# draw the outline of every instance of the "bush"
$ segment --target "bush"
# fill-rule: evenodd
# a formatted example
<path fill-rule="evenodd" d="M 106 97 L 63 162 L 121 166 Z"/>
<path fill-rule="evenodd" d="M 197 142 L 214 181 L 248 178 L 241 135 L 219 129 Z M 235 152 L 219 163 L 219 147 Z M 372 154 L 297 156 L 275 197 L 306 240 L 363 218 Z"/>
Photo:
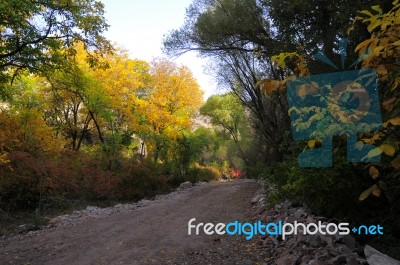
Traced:
<path fill-rule="evenodd" d="M 36 207 L 40 198 L 40 190 L 39 186 L 41 178 L 44 173 L 40 161 L 29 154 L 25 152 L 16 151 L 8 154 L 9 164 L 0 166 L 0 208 L 10 211 L 18 209 L 28 209 Z"/>
<path fill-rule="evenodd" d="M 123 200 L 139 200 L 146 197 L 151 197 L 157 194 L 165 192 L 169 190 L 171 177 L 165 174 L 164 174 L 162 165 L 156 163 L 150 160 L 139 161 L 129 165 L 125 165 L 125 167 L 120 174 L 120 177 L 117 189 L 118 199 Z"/>
<path fill-rule="evenodd" d="M 138 200 L 168 191 L 171 186 L 171 177 L 165 173 L 163 166 L 148 160 L 136 161 L 128 158 L 113 156 L 112 161 L 118 161 L 119 167 L 112 167 L 104 166 L 105 158 L 97 153 L 79 152 L 67 150 L 56 156 L 48 157 L 35 157 L 27 152 L 13 151 L 8 154 L 9 163 L 0 165 L 0 208 L 8 212 L 14 212 L 20 210 L 31 210 L 38 209 L 42 212 L 64 208 L 62 201 L 82 201 L 90 202 L 122 200 L 120 201 Z"/>
<path fill-rule="evenodd" d="M 395 185 L 389 187 L 378 197 L 370 196 L 363 201 L 359 201 L 360 194 L 376 182 L 365 169 L 365 164 L 356 164 L 348 163 L 345 154 L 345 149 L 342 145 L 338 150 L 344 150 L 335 154 L 332 168 L 299 168 L 296 155 L 288 157 L 282 162 L 272 165 L 263 171 L 263 175 L 267 189 L 266 194 L 268 203 L 273 204 L 288 199 L 295 204 L 304 204 L 309 207 L 314 214 L 343 221 L 348 221 L 351 225 L 372 224 L 379 224 L 383 226 L 385 231 L 385 238 L 379 237 L 374 238 L 368 237 L 359 237 L 358 240 L 362 243 L 368 243 L 378 248 L 395 257 L 400 257 L 400 249 L 392 246 L 398 244 L 400 231 L 397 221 L 400 217 L 400 211 L 397 202 L 399 200 L 391 196 L 396 189 Z"/>
<path fill-rule="evenodd" d="M 230 178 L 233 179 L 238 179 L 242 177 L 243 175 L 242 171 L 238 169 L 232 168 L 228 168 L 227 172 Z"/>
<path fill-rule="evenodd" d="M 204 166 L 206 167 L 200 166 L 195 166 L 191 168 L 189 172 L 189 176 L 187 180 L 193 183 L 200 182 L 208 182 L 212 180 L 217 180 L 219 179 L 221 174 L 218 169 L 215 168 L 210 166 Z"/>
<path fill-rule="evenodd" d="M 267 183 L 275 186 L 279 192 L 273 195 L 279 199 L 287 198 L 295 203 L 305 203 L 311 210 L 319 215 L 324 215 L 328 217 L 342 218 L 347 219 L 356 216 L 362 212 L 364 207 L 358 200 L 360 193 L 370 185 L 369 176 L 365 174 L 361 167 L 357 167 L 347 162 L 345 157 L 339 155 L 335 160 L 333 168 L 300 168 L 297 163 L 297 158 L 288 159 L 283 162 L 275 164 L 267 170 L 265 178 Z M 376 200 L 385 200 L 383 197 Z M 373 205 L 368 206 L 373 208 Z"/>

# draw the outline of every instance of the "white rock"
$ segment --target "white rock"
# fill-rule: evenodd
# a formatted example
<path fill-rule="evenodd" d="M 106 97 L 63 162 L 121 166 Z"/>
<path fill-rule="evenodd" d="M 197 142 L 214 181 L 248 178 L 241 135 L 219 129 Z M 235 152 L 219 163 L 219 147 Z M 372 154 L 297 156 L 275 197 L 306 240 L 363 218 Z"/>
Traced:
<path fill-rule="evenodd" d="M 191 182 L 187 181 L 182 183 L 181 183 L 179 187 L 180 189 L 184 189 L 191 188 L 193 186 Z"/>
<path fill-rule="evenodd" d="M 368 245 L 364 247 L 364 253 L 366 257 L 367 261 L 369 265 L 400 265 L 400 261 L 398 261 L 382 253 Z"/>
<path fill-rule="evenodd" d="M 294 217 L 298 219 L 304 216 L 304 217 L 308 215 L 307 214 L 305 210 L 306 209 L 301 208 L 297 209 L 294 213 Z"/>
<path fill-rule="evenodd" d="M 95 206 L 88 206 L 87 205 L 86 210 L 91 212 L 100 210 L 100 208 Z"/>
<path fill-rule="evenodd" d="M 251 201 L 252 204 L 256 204 L 262 197 L 262 195 L 260 194 L 258 194 L 252 198 Z"/>

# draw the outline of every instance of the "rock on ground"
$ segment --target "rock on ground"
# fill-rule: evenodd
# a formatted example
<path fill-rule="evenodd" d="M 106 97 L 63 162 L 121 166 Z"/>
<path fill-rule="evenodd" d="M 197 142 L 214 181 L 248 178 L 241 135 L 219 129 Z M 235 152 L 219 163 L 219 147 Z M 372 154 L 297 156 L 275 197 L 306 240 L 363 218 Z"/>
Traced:
<path fill-rule="evenodd" d="M 192 183 L 188 181 L 181 183 L 179 187 L 179 189 L 185 189 L 193 187 Z"/>
<path fill-rule="evenodd" d="M 395 260 L 388 256 L 382 253 L 368 245 L 364 247 L 364 253 L 366 257 L 367 261 L 369 265 L 400 265 L 400 261 Z"/>
<path fill-rule="evenodd" d="M 290 236 L 284 240 L 279 236 L 259 236 L 258 243 L 259 252 L 264 264 L 271 265 L 373 265 L 400 265 L 399 261 L 393 259 L 369 246 L 363 247 L 358 244 L 352 235 L 347 235 L 343 236 L 338 234 L 330 235 L 317 233 L 313 235 L 304 235 L 300 229 L 300 233 Z M 280 220 L 284 223 L 294 223 L 295 221 L 306 224 L 320 222 L 326 225 L 329 221 L 322 217 L 314 216 L 308 213 L 306 208 L 302 207 L 294 207 L 287 201 L 277 204 L 269 209 L 267 209 L 262 195 L 264 191 L 259 191 L 250 202 L 253 204 L 255 214 L 254 219 L 255 222 L 259 220 L 266 224 L 272 222 L 277 224 Z M 366 258 L 359 255 L 364 250 Z"/>

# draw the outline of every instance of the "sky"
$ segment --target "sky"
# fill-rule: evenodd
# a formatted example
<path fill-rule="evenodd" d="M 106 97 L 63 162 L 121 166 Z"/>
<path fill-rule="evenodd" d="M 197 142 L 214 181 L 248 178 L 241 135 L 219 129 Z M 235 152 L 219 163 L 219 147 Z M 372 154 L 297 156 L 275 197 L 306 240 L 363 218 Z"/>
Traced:
<path fill-rule="evenodd" d="M 149 62 L 158 57 L 167 57 L 161 53 L 163 35 L 174 29 L 180 28 L 184 22 L 186 8 L 191 4 L 192 0 L 101 0 L 105 6 L 105 18 L 110 26 L 108 30 L 105 34 L 106 37 L 128 51 L 131 59 L 141 59 Z M 211 95 L 217 93 L 216 84 L 211 76 L 204 74 L 204 68 L 208 60 L 197 57 L 195 52 L 190 52 L 176 59 L 168 58 L 179 64 L 188 66 L 200 85 L 201 89 L 205 91 L 205 99 Z"/>

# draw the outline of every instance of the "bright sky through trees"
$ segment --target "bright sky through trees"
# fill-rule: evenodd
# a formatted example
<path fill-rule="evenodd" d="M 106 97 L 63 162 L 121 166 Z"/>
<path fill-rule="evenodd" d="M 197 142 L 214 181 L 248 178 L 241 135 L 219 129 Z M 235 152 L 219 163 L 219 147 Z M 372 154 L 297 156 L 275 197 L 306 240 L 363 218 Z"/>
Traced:
<path fill-rule="evenodd" d="M 185 10 L 193 0 L 148 0 L 144 1 L 140 0 L 101 0 L 105 5 L 106 12 L 105 16 L 110 27 L 105 36 L 112 41 L 120 45 L 129 51 L 131 58 L 136 58 L 149 61 L 156 57 L 163 56 L 161 51 L 163 35 L 169 31 L 180 27 L 184 23 Z M 190 68 L 201 87 L 205 92 L 205 98 L 207 98 L 212 94 L 216 93 L 216 85 L 211 77 L 203 73 L 203 66 L 206 61 L 196 57 L 195 53 L 190 53 L 182 56 L 175 60 L 177 63 L 186 65 Z"/>

